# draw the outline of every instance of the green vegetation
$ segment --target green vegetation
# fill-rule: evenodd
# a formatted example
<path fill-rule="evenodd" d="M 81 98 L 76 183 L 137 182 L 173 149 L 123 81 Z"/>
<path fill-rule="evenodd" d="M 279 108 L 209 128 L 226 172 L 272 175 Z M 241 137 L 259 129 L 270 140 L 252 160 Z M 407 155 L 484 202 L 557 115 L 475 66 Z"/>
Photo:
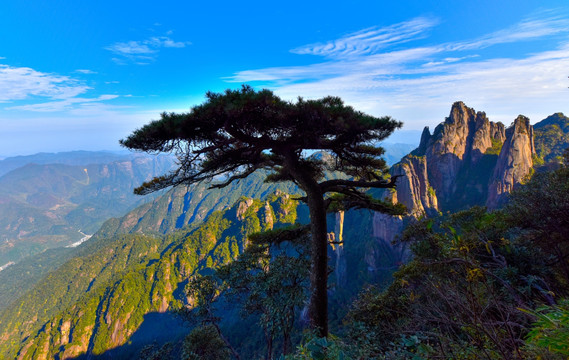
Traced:
<path fill-rule="evenodd" d="M 29 290 L 48 273 L 57 269 L 70 259 L 76 252 L 77 248 L 62 248 L 58 249 L 51 249 L 31 257 L 28 257 L 16 264 L 0 272 L 0 312 L 7 307 L 14 301 L 23 295 Z"/>
<path fill-rule="evenodd" d="M 3 336 L 17 329 L 17 336 L 23 338 L 31 334 L 45 324 L 49 324 L 49 319 L 63 315 L 72 315 L 67 309 L 71 309 L 79 303 L 79 307 L 86 307 L 92 310 L 97 309 L 98 301 L 94 300 L 104 296 L 109 285 L 114 283 L 129 271 L 145 266 L 148 260 L 147 256 L 159 254 L 160 250 L 164 247 L 164 239 L 134 235 L 129 235 L 93 243 L 87 248 L 81 249 L 82 256 L 75 257 L 65 263 L 55 272 L 50 273 L 43 279 L 30 291 L 7 308 L 0 316 L 0 326 Z M 84 311 L 82 316 L 69 319 L 70 323 L 78 323 L 74 326 L 89 326 L 96 315 L 91 311 Z M 4 354 L 10 347 L 10 343 L 6 342 L 0 348 L 0 354 Z M 48 331 L 37 334 L 41 337 L 47 337 Z M 136 282 L 129 279 L 129 285 L 136 286 Z M 56 327 L 51 335 L 58 336 Z M 89 293 L 92 297 L 85 298 L 85 293 Z"/>
<path fill-rule="evenodd" d="M 535 167 L 539 167 L 544 165 L 545 164 L 545 160 L 537 155 L 538 154 L 533 154 L 532 157 L 533 166 Z"/>
<path fill-rule="evenodd" d="M 475 208 L 440 219 L 425 219 L 410 226 L 401 240 L 410 244 L 414 255 L 413 260 L 396 272 L 394 282 L 385 290 L 371 288 L 364 292 L 354 304 L 348 318 L 349 334 L 344 340 L 346 353 L 353 358 L 404 359 L 412 358 L 495 359 L 532 359 L 538 357 L 556 359 L 556 354 L 565 354 L 569 329 L 565 299 L 569 294 L 569 275 L 566 271 L 569 224 L 566 217 L 569 212 L 569 168 L 565 167 L 553 172 L 536 175 L 528 184 L 512 194 L 510 204 L 502 211 L 488 213 L 482 208 Z"/>
<path fill-rule="evenodd" d="M 527 336 L 527 347 L 531 350 L 535 349 L 535 353 L 538 353 L 547 351 L 565 356 L 569 356 L 569 300 L 563 300 L 557 305 L 542 306 L 534 311 L 526 311 L 537 319 L 532 325 L 531 329 Z"/>
<path fill-rule="evenodd" d="M 336 336 L 331 336 L 328 338 L 323 337 L 319 338 L 314 333 L 308 333 L 305 340 L 299 345 L 295 354 L 285 356 L 283 355 L 279 360 L 340 360 L 349 359 L 342 347 L 343 347 L 341 342 Z"/>
<path fill-rule="evenodd" d="M 434 198 L 436 197 L 436 193 L 433 187 L 429 185 L 427 189 L 427 191 L 429 195 L 430 196 Z"/>
<path fill-rule="evenodd" d="M 0 315 L 0 337 L 7 340 L 0 343 L 0 358 L 11 358 L 20 351 L 24 359 L 36 358 L 43 354 L 49 358 L 78 355 L 87 353 L 102 354 L 111 348 L 125 344 L 131 335 L 140 327 L 148 313 L 160 313 L 185 303 L 188 299 L 174 295 L 186 279 L 208 269 L 223 265 L 236 256 L 249 235 L 248 230 L 257 230 L 257 226 L 247 227 L 242 224 L 261 224 L 262 207 L 259 201 L 253 201 L 241 221 L 236 218 L 236 208 L 211 214 L 207 221 L 193 230 L 182 230 L 167 236 L 124 235 L 108 239 L 102 238 L 79 249 L 82 256 L 73 257 L 56 272 L 49 275 Z M 287 201 L 276 197 L 275 202 L 282 204 Z"/>
<path fill-rule="evenodd" d="M 564 150 L 569 146 L 569 118 L 560 112 L 553 115 L 534 125 L 534 129 L 535 139 L 534 143 L 537 157 L 546 163 L 554 161 L 555 162 L 561 162 L 563 157 L 562 155 Z"/>
<path fill-rule="evenodd" d="M 486 150 L 485 154 L 490 155 L 499 155 L 502 148 L 503 144 L 499 139 L 491 138 L 492 146 Z"/>
<path fill-rule="evenodd" d="M 220 319 L 216 315 L 216 303 L 222 300 L 232 302 L 234 310 L 239 305 L 243 316 L 258 315 L 258 324 L 263 330 L 266 343 L 266 358 L 273 358 L 274 352 L 273 343 L 276 338 L 280 338 L 283 344 L 281 353 L 286 355 L 292 351 L 292 336 L 294 325 L 300 309 L 305 304 L 309 264 L 308 249 L 308 226 L 291 226 L 249 236 L 249 243 L 243 252 L 232 262 L 220 267 L 211 275 L 201 276 L 191 279 L 188 288 L 188 295 L 196 300 L 196 306 L 192 309 L 184 309 L 183 314 L 189 318 L 197 316 L 215 328 L 235 357 L 239 357 L 235 349 L 226 338 L 221 336 Z"/>
<path fill-rule="evenodd" d="M 225 344 L 217 332 L 214 326 L 209 325 L 194 329 L 185 339 L 183 349 L 183 359 L 188 360 L 229 360 L 231 355 Z"/>

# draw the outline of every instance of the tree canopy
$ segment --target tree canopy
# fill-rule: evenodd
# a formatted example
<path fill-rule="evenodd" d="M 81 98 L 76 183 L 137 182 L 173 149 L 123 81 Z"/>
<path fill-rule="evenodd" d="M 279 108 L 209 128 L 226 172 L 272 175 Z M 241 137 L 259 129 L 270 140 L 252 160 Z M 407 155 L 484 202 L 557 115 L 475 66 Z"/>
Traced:
<path fill-rule="evenodd" d="M 334 209 L 368 208 L 394 215 L 404 214 L 403 205 L 395 205 L 373 198 L 366 193 L 367 188 L 395 188 L 396 177 L 386 180 L 387 166 L 381 157 L 383 149 L 375 145 L 403 125 L 390 117 L 375 117 L 355 110 L 337 97 L 326 97 L 315 100 L 284 101 L 269 90 L 256 91 L 245 84 L 240 90 L 227 90 L 223 93 L 208 92 L 204 103 L 194 107 L 187 113 L 163 113 L 160 119 L 143 126 L 121 142 L 124 147 L 149 152 L 176 152 L 180 166 L 172 172 L 144 184 L 134 191 L 141 195 L 171 186 L 211 180 L 211 188 L 226 186 L 232 182 L 246 177 L 260 169 L 269 170 L 267 181 L 292 181 L 307 194 L 302 199 L 309 207 L 311 227 L 311 293 L 309 311 L 312 326 L 319 329 L 322 336 L 327 336 L 327 260 L 326 211 L 332 204 Z M 326 171 L 337 171 L 346 174 L 350 179 L 324 179 Z M 332 158 L 326 161 L 312 155 L 314 151 L 326 151 Z M 335 195 L 326 197 L 327 192 Z"/>

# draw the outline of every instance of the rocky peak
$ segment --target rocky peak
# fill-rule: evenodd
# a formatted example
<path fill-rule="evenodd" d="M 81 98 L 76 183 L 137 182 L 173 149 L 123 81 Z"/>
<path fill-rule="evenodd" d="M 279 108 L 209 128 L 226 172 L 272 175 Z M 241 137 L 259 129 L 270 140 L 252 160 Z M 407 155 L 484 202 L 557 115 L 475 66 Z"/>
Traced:
<path fill-rule="evenodd" d="M 454 103 L 449 114 L 444 123 L 438 125 L 426 144 L 422 144 L 429 165 L 428 169 L 429 181 L 438 194 L 449 200 L 457 191 L 464 190 L 458 188 L 457 180 L 465 168 L 469 168 L 478 163 L 488 148 L 493 147 L 493 142 L 502 141 L 505 137 L 502 124 L 489 121 L 484 112 L 477 112 L 460 101 Z M 422 138 L 427 139 L 425 133 Z"/>
<path fill-rule="evenodd" d="M 391 168 L 391 175 L 400 175 L 396 192 L 384 192 L 384 197 L 405 204 L 410 215 L 416 217 L 423 215 L 431 216 L 440 211 L 455 211 L 469 206 L 486 204 L 489 196 L 488 205 L 496 207 L 496 201 L 500 194 L 511 191 L 514 185 L 522 181 L 529 173 L 532 166 L 531 156 L 534 152 L 533 139 L 533 131 L 528 119 L 522 116 L 518 117 L 512 126 L 506 130 L 503 124 L 490 121 L 484 112 L 477 112 L 460 101 L 453 104 L 449 115 L 431 134 L 427 126 L 423 131 L 419 147 Z M 391 234 L 383 234 L 389 239 Z"/>
<path fill-rule="evenodd" d="M 432 135 L 427 126 L 423 131 L 419 147 L 396 164 L 392 166 L 390 172 L 393 177 L 399 175 L 396 190 L 385 190 L 382 195 L 384 199 L 404 204 L 408 210 L 408 216 L 401 218 L 375 213 L 373 219 L 373 236 L 378 243 L 387 248 L 409 220 L 423 215 L 432 216 L 441 211 L 454 211 L 475 205 L 487 205 L 492 208 L 498 206 L 503 194 L 509 192 L 529 174 L 532 168 L 533 140 L 533 130 L 527 118 L 519 116 L 511 127 L 506 130 L 503 124 L 491 122 L 484 112 L 478 112 L 461 102 L 456 102 L 444 122 L 436 127 Z M 404 256 L 406 250 L 392 248 L 392 250 Z"/>
<path fill-rule="evenodd" d="M 266 230 L 272 230 L 274 225 L 274 220 L 273 211 L 269 201 L 265 201 L 265 203 L 263 209 L 263 215 L 265 226 L 264 226 Z"/>
<path fill-rule="evenodd" d="M 416 151 L 417 155 L 425 155 L 426 150 L 430 139 L 431 139 L 431 134 L 428 126 L 426 126 L 423 130 L 421 137 L 419 146 L 417 150 Z"/>
<path fill-rule="evenodd" d="M 240 200 L 237 206 L 236 216 L 239 221 L 242 221 L 244 218 L 243 214 L 244 215 L 247 210 L 254 202 L 255 201 L 251 198 L 248 198 L 244 199 L 240 199 Z"/>
<path fill-rule="evenodd" d="M 503 143 L 505 139 L 505 129 L 503 124 L 499 122 L 495 123 L 489 121 L 484 112 L 478 112 L 474 124 L 474 131 L 470 148 L 470 154 L 471 166 L 476 165 L 489 148 L 491 148 L 495 142 Z"/>
<path fill-rule="evenodd" d="M 532 157 L 535 153 L 533 129 L 527 117 L 520 115 L 506 131 L 506 139 L 499 155 L 498 160 L 489 184 L 487 206 L 492 209 L 500 206 L 504 199 L 504 194 L 511 192 L 515 186 L 521 183 L 531 173 L 533 165 L 533 161 Z"/>

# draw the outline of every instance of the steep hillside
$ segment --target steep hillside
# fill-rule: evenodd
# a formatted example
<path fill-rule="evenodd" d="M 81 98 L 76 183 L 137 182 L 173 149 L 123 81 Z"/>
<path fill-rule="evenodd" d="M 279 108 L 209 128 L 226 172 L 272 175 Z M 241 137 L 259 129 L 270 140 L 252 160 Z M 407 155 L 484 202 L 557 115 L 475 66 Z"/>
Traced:
<path fill-rule="evenodd" d="M 248 234 L 299 221 L 307 222 L 307 209 L 288 195 L 279 192 L 268 195 L 264 201 L 241 197 L 229 210 L 212 213 L 203 224 L 192 229 L 183 229 L 166 236 L 124 235 L 87 242 L 79 248 L 71 259 L 44 279 L 0 315 L 0 358 L 14 356 L 20 359 L 72 358 L 81 354 L 98 354 L 105 358 L 131 358 L 144 344 L 176 340 L 188 333 L 189 329 L 183 327 L 169 312 L 174 304 L 191 301 L 185 298 L 183 289 L 189 277 L 231 260 L 242 251 Z M 329 230 L 333 237 L 344 242 L 331 248 L 331 263 L 335 270 L 331 278 L 331 326 L 338 326 L 346 310 L 345 304 L 366 284 L 388 281 L 390 274 L 401 260 L 391 246 L 381 241 L 379 233 L 366 231 L 373 226 L 374 214 L 367 211 L 353 211 L 346 213 L 330 214 Z M 236 343 L 251 341 L 250 334 L 233 330 L 233 336 L 237 336 Z M 236 312 L 230 324 L 240 321 Z"/>
<path fill-rule="evenodd" d="M 264 172 L 256 172 L 250 176 L 221 189 L 208 189 L 209 183 L 204 183 L 187 186 L 179 186 L 171 189 L 166 193 L 152 201 L 142 205 L 120 218 L 107 221 L 95 235 L 101 237 L 108 237 L 116 234 L 153 232 L 166 233 L 179 229 L 187 225 L 198 224 L 215 211 L 226 209 L 231 206 L 242 196 L 260 199 L 265 197 L 269 194 L 278 191 L 290 194 L 299 193 L 297 188 L 292 182 L 282 183 L 264 183 L 265 176 Z"/>
<path fill-rule="evenodd" d="M 535 143 L 536 152 L 538 159 L 544 162 L 560 161 L 564 150 L 569 146 L 569 118 L 562 113 L 556 113 L 534 125 Z"/>
<path fill-rule="evenodd" d="M 61 266 L 72 257 L 78 250 L 78 248 L 57 248 L 50 249 L 35 255 L 26 257 L 19 262 L 7 267 L 6 269 L 0 272 L 0 313 L 14 301 L 23 295 L 29 290 L 46 275 L 50 272 L 55 270 Z"/>
<path fill-rule="evenodd" d="M 0 178 L 0 264 L 18 261 L 22 258 L 56 246 L 66 246 L 83 238 L 97 230 L 104 221 L 111 217 L 121 215 L 144 200 L 132 194 L 134 188 L 144 181 L 169 170 L 173 163 L 172 157 L 164 156 L 155 157 L 145 156 L 136 156 L 128 159 L 104 164 L 86 164 L 81 166 L 58 164 L 29 164 L 11 171 Z"/>
<path fill-rule="evenodd" d="M 177 301 L 188 301 L 184 296 L 183 288 L 188 277 L 199 271 L 230 261 L 242 250 L 248 234 L 283 223 L 296 222 L 296 202 L 285 194 L 269 196 L 266 202 L 250 199 L 242 199 L 229 210 L 213 213 L 203 225 L 192 231 L 178 232 L 169 236 L 153 237 L 130 235 L 92 242 L 83 252 L 83 256 L 76 256 L 38 284 L 29 292 L 0 316 L 0 358 L 42 359 L 69 358 L 83 353 L 102 354 L 108 349 L 125 344 L 151 313 L 163 314 Z"/>

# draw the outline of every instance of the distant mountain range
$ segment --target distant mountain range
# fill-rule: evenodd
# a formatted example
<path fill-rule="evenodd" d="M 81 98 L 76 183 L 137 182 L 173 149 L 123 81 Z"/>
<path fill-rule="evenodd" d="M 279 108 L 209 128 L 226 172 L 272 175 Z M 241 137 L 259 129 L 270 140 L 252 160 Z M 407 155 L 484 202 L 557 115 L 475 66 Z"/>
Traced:
<path fill-rule="evenodd" d="M 30 155 L 8 157 L 0 160 L 0 176 L 20 167 L 30 164 L 54 164 L 77 165 L 82 166 L 88 164 L 105 164 L 117 161 L 130 159 L 137 155 L 125 152 L 95 151 L 69 151 L 71 152 L 49 153 L 41 153 Z"/>
<path fill-rule="evenodd" d="M 10 262 L 17 262 L 23 258 L 57 246 L 67 246 L 96 231 L 104 221 L 111 217 L 120 215 L 147 200 L 134 195 L 132 190 L 142 182 L 169 171 L 173 164 L 173 158 L 169 156 L 121 155 L 105 153 L 73 152 L 58 154 L 39 154 L 35 156 L 9 158 L 0 162 L 0 172 L 7 171 L 0 178 L 0 265 Z"/>

